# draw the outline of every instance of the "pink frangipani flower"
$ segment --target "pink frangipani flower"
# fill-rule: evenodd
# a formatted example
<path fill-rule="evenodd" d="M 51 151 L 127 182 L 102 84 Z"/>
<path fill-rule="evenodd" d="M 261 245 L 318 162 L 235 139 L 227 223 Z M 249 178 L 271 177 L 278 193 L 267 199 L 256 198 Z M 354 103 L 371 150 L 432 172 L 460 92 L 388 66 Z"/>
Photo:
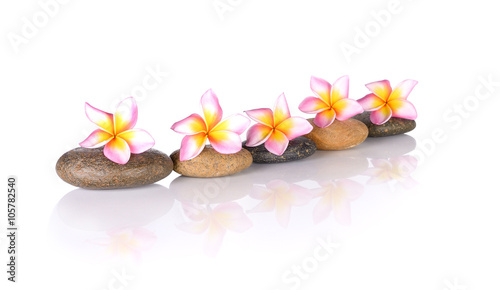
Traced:
<path fill-rule="evenodd" d="M 384 124 L 392 117 L 414 120 L 417 118 L 417 113 L 415 107 L 406 99 L 418 82 L 414 80 L 409 79 L 403 81 L 396 86 L 394 90 L 392 89 L 389 80 L 384 80 L 370 83 L 365 85 L 371 92 L 373 92 L 358 100 L 365 111 L 372 111 L 370 119 L 373 124 L 380 125 Z"/>
<path fill-rule="evenodd" d="M 349 89 L 349 77 L 345 76 L 341 77 L 334 82 L 333 85 L 323 79 L 312 76 L 310 82 L 311 89 L 316 96 L 314 97 L 306 97 L 299 106 L 299 108 L 303 113 L 316 114 L 314 122 L 318 127 L 324 128 L 330 126 L 336 118 L 340 121 L 346 120 L 364 111 L 360 104 L 354 100 L 348 99 Z"/>
<path fill-rule="evenodd" d="M 233 154 L 239 152 L 242 147 L 240 136 L 250 125 L 250 120 L 241 114 L 231 115 L 222 121 L 223 112 L 218 99 L 210 88 L 201 98 L 201 102 L 204 118 L 197 114 L 193 114 L 184 119 L 173 124 L 171 128 L 175 132 L 186 135 L 182 140 L 180 152 L 180 161 L 185 161 L 196 157 L 201 153 L 208 139 L 213 148 L 218 152 L 222 154 Z"/>
<path fill-rule="evenodd" d="M 115 114 L 105 112 L 93 107 L 87 103 L 85 105 L 86 114 L 89 120 L 101 128 L 94 131 L 83 141 L 79 145 L 86 148 L 94 148 L 104 145 L 104 155 L 113 162 L 120 164 L 126 164 L 129 160 L 131 154 L 139 154 L 144 152 L 153 147 L 155 142 L 151 135 L 143 129 L 134 129 L 138 118 L 138 111 L 136 102 L 133 97 L 129 97 L 118 104 Z"/>
<path fill-rule="evenodd" d="M 270 108 L 265 108 L 250 110 L 245 112 L 250 118 L 258 123 L 251 127 L 247 133 L 247 141 L 246 145 L 252 147 L 258 146 L 264 143 L 267 150 L 276 155 L 281 156 L 288 146 L 289 141 L 297 137 L 307 134 L 312 131 L 313 127 L 308 121 L 301 117 L 291 117 L 286 99 L 284 94 L 281 94 L 275 103 L 274 112 Z"/>

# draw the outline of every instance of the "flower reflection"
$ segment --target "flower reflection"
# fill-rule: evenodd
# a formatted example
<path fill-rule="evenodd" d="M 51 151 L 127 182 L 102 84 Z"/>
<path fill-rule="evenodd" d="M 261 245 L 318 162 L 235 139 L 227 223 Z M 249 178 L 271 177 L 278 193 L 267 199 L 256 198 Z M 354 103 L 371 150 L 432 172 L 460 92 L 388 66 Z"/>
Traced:
<path fill-rule="evenodd" d="M 154 233 L 144 228 L 127 228 L 121 229 L 106 231 L 107 237 L 105 238 L 92 240 L 89 242 L 99 245 L 104 246 L 107 254 L 111 256 L 121 258 L 121 259 L 131 257 L 135 262 L 141 261 L 141 253 L 151 247 L 157 239 Z"/>
<path fill-rule="evenodd" d="M 263 186 L 254 185 L 254 191 L 250 195 L 252 198 L 262 200 L 259 204 L 251 210 L 247 211 L 252 213 L 259 212 L 269 212 L 275 210 L 276 212 L 276 217 L 281 226 L 287 227 L 290 219 L 291 207 L 304 205 L 310 201 L 312 197 L 310 191 L 303 187 L 280 180 L 274 180 Z"/>
<path fill-rule="evenodd" d="M 241 233 L 252 227 L 252 223 L 245 213 L 241 206 L 235 202 L 230 202 L 226 203 L 220 204 L 213 208 L 209 205 L 205 206 L 183 203 L 182 207 L 185 215 L 191 221 L 177 225 L 179 228 L 184 231 L 195 234 L 202 234 L 206 232 L 205 251 L 207 254 L 214 255 L 218 252 L 222 244 L 222 242 L 227 230 Z"/>
<path fill-rule="evenodd" d="M 362 185 L 354 181 L 347 179 L 341 179 L 338 180 L 318 182 L 321 187 L 315 191 L 315 197 L 319 197 L 320 199 L 314 208 L 313 213 L 314 223 L 317 224 L 326 219 L 331 214 L 332 210 L 335 218 L 340 224 L 347 225 L 351 224 L 351 210 L 350 203 L 362 195 L 364 188 Z"/>
<path fill-rule="evenodd" d="M 386 159 L 372 159 L 371 162 L 374 165 L 366 171 L 365 174 L 371 177 L 366 184 L 374 185 L 376 184 L 389 183 L 394 180 L 396 184 L 408 188 L 414 187 L 417 183 L 411 176 L 411 175 L 416 168 L 418 162 L 416 158 L 409 155 Z"/>

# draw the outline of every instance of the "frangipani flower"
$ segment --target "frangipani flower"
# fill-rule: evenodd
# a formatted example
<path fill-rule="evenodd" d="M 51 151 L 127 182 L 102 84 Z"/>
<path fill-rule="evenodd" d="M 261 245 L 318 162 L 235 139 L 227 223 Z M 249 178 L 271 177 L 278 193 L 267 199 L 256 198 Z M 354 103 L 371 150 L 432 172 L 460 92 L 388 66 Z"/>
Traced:
<path fill-rule="evenodd" d="M 407 188 L 414 186 L 417 182 L 410 176 L 417 167 L 418 163 L 417 159 L 415 157 L 408 155 L 391 158 L 387 160 L 383 159 L 374 159 L 370 161 L 374 166 L 370 168 L 364 173 L 372 178 L 366 183 L 372 185 L 392 182 L 390 181 L 395 180 L 400 184 Z"/>
<path fill-rule="evenodd" d="M 215 150 L 222 154 L 233 154 L 239 152 L 243 146 L 239 135 L 247 129 L 250 124 L 250 120 L 241 114 L 231 115 L 222 121 L 223 112 L 219 104 L 218 98 L 210 88 L 201 98 L 201 102 L 204 118 L 197 114 L 193 114 L 184 119 L 173 124 L 171 129 L 178 133 L 187 135 L 182 140 L 180 152 L 180 161 L 184 161 L 189 160 L 199 155 L 204 148 L 207 138 Z"/>
<path fill-rule="evenodd" d="M 313 128 L 308 121 L 301 117 L 291 117 L 286 99 L 284 94 L 281 94 L 275 103 L 274 112 L 270 108 L 265 108 L 250 110 L 245 112 L 250 118 L 258 123 L 251 127 L 247 133 L 247 141 L 246 145 L 252 147 L 258 146 L 264 143 L 267 150 L 276 155 L 281 156 L 288 146 L 289 141 L 297 137 L 307 134 L 312 131 Z"/>
<path fill-rule="evenodd" d="M 290 219 L 291 210 L 292 206 L 302 206 L 308 203 L 312 197 L 309 190 L 296 184 L 290 184 L 282 180 L 273 180 L 263 186 L 254 185 L 254 189 L 250 194 L 251 198 L 262 200 L 261 202 L 252 209 L 248 211 L 249 213 L 268 212 L 274 211 L 277 219 L 281 226 L 287 227 Z"/>
<path fill-rule="evenodd" d="M 351 202 L 355 200 L 362 195 L 364 188 L 362 185 L 354 181 L 347 179 L 341 179 L 339 180 L 335 180 L 320 182 L 321 188 L 316 190 L 316 196 L 320 197 L 320 199 L 314 208 L 313 213 L 314 223 L 316 224 L 324 220 L 333 212 L 335 218 L 340 224 L 347 225 L 351 223 Z"/>
<path fill-rule="evenodd" d="M 365 111 L 373 111 L 370 116 L 370 119 L 373 124 L 381 125 L 388 121 L 391 117 L 395 117 L 413 120 L 417 119 L 417 113 L 415 107 L 407 99 L 408 96 L 417 84 L 417 81 L 408 79 L 403 81 L 396 86 L 394 90 L 392 89 L 388 80 L 384 80 L 366 84 L 366 86 L 372 93 L 358 100 Z"/>
<path fill-rule="evenodd" d="M 313 122 L 319 127 L 324 128 L 330 126 L 336 118 L 340 121 L 346 120 L 364 111 L 360 104 L 354 100 L 348 99 L 349 89 L 349 76 L 344 76 L 339 78 L 332 85 L 323 79 L 312 76 L 310 82 L 310 86 L 316 97 L 306 97 L 299 106 L 299 108 L 302 112 L 312 114 L 317 114 Z"/>
<path fill-rule="evenodd" d="M 143 129 L 134 129 L 138 118 L 138 111 L 136 101 L 132 96 L 119 103 L 114 115 L 100 110 L 91 106 L 86 102 L 85 107 L 86 114 L 89 120 L 101 128 L 94 131 L 82 142 L 79 145 L 86 148 L 94 148 L 104 145 L 104 155 L 113 162 L 120 164 L 126 164 L 130 158 L 130 154 L 139 154 L 144 152 L 154 146 L 155 142 L 151 135 Z"/>
<path fill-rule="evenodd" d="M 235 202 L 229 202 L 227 203 L 219 204 L 212 208 L 208 205 L 204 206 L 196 204 L 190 204 L 184 203 L 181 205 L 186 216 L 190 221 L 178 225 L 178 228 L 184 231 L 194 234 L 201 234 L 206 233 L 205 248 L 205 252 L 211 255 L 215 255 L 220 248 L 227 230 L 240 233 L 244 232 L 251 228 L 253 225 L 241 206 Z"/>

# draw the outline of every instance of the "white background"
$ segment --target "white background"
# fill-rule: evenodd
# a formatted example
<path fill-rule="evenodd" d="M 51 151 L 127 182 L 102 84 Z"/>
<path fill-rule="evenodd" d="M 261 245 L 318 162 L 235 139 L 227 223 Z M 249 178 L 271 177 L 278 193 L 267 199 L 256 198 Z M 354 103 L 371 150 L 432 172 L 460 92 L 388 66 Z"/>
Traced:
<path fill-rule="evenodd" d="M 18 284 L 9 283 L 2 265 L 1 289 L 32 289 L 41 287 L 53 289 L 327 289 L 498 289 L 500 264 L 498 165 L 498 111 L 500 92 L 500 53 L 498 8 L 490 1 L 395 1 L 276 1 L 220 0 L 232 9 L 218 13 L 212 1 L 73 1 L 49 7 L 50 17 L 43 9 L 38 1 L 3 1 L 0 8 L 1 155 L 1 178 L 11 174 L 19 176 Z M 181 209 L 182 194 L 169 184 L 179 175 L 175 173 L 158 183 L 163 187 L 119 194 L 77 191 L 57 177 L 54 165 L 61 154 L 75 147 L 96 127 L 84 115 L 84 102 L 111 112 L 119 100 L 135 93 L 139 106 L 138 128 L 147 129 L 156 139 L 155 148 L 168 153 L 178 148 L 182 137 L 170 130 L 171 124 L 199 110 L 199 97 L 211 87 L 219 97 L 225 115 L 261 107 L 271 107 L 278 96 L 284 91 L 293 115 L 308 117 L 296 108 L 302 99 L 311 95 L 309 80 L 311 74 L 332 81 L 347 73 L 350 77 L 350 98 L 358 99 L 369 93 L 363 84 L 387 78 L 394 85 L 407 77 L 420 81 L 409 98 L 419 113 L 417 129 L 408 134 L 419 144 L 411 154 L 420 160 L 413 174 L 414 185 L 403 189 L 393 181 L 375 186 L 349 160 L 351 154 L 372 159 L 364 150 L 377 145 L 377 138 L 350 152 L 322 152 L 304 166 L 290 164 L 271 171 L 254 166 L 231 181 L 234 186 L 225 202 L 233 200 L 251 225 L 240 232 L 228 230 L 220 247 L 213 252 L 204 251 L 206 232 L 198 235 L 181 231 L 178 226 L 187 220 Z M 310 189 L 318 188 L 316 176 L 333 171 L 331 178 L 341 177 L 344 170 L 354 172 L 347 177 L 364 186 L 364 193 L 350 202 L 350 222 L 331 216 L 315 225 L 312 216 L 317 199 L 293 207 L 286 228 L 273 213 L 249 213 L 260 201 L 247 194 L 259 184 L 259 173 L 294 172 L 293 179 L 284 173 L 283 181 Z M 113 236 L 108 232 L 114 226 L 130 234 L 130 226 L 145 229 L 149 238 L 126 240 L 122 255 L 112 255 L 106 248 Z M 342 245 L 323 261 L 313 261 L 316 248 L 330 238 Z M 6 262 L 6 195 L 2 197 L 1 264 Z M 294 265 L 305 265 L 310 273 L 291 282 L 285 278 Z M 342 45 L 354 46 L 366 29 L 369 35 L 349 59 L 342 50 Z M 162 72 L 157 82 L 141 93 L 142 81 L 158 69 Z M 378 148 L 399 148 L 398 139 L 386 138 Z M 116 271 L 128 274 L 127 280 L 116 279 Z M 487 87 L 481 82 L 489 78 L 497 84 Z M 37 26 L 29 32 L 27 21 Z M 385 15 L 377 25 L 376 15 Z"/>

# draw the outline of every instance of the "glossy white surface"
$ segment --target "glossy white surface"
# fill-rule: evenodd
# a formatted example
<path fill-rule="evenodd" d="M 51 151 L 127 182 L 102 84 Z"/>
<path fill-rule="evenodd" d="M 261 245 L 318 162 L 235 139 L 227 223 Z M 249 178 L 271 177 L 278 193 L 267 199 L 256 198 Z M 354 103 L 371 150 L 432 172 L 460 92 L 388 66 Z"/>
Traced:
<path fill-rule="evenodd" d="M 1 177 L 13 174 L 19 176 L 19 282 L 14 285 L 0 275 L 0 289 L 271 289 L 440 289 L 450 290 L 499 289 L 500 257 L 500 199 L 498 187 L 498 112 L 500 94 L 499 19 L 493 2 L 480 0 L 466 5 L 452 1 L 400 1 L 400 11 L 348 62 L 340 48 L 342 42 L 353 43 L 357 27 L 363 29 L 392 1 L 358 1 L 339 3 L 332 1 L 221 1 L 235 4 L 221 21 L 211 1 L 109 1 L 69 1 L 15 53 L 7 35 L 12 32 L 21 33 L 24 21 L 42 10 L 36 0 L 0 3 L 0 32 L 5 36 L 0 44 L 0 81 L 2 89 Z M 82 111 L 85 102 L 109 111 L 121 97 L 139 92 L 147 79 L 146 95 L 138 97 L 139 119 L 137 127 L 147 129 L 156 139 L 155 148 L 169 153 L 178 148 L 182 137 L 169 129 L 172 123 L 198 110 L 199 97 L 209 88 L 214 88 L 226 115 L 258 107 L 270 107 L 281 92 L 285 92 L 293 115 L 308 117 L 296 108 L 301 100 L 310 95 L 309 76 L 314 75 L 332 81 L 344 74 L 350 74 L 350 98 L 358 99 L 368 93 L 363 84 L 386 78 L 394 85 L 407 77 L 420 81 L 409 98 L 418 110 L 417 129 L 406 135 L 372 139 L 353 149 L 336 152 L 318 152 L 309 158 L 288 164 L 254 165 L 237 175 L 215 179 L 192 179 L 173 174 L 154 185 L 130 190 L 90 191 L 74 188 L 58 178 L 53 167 L 61 154 L 73 148 L 95 128 Z M 0 265 L 6 262 L 5 215 L 4 195 L 0 195 Z"/>

